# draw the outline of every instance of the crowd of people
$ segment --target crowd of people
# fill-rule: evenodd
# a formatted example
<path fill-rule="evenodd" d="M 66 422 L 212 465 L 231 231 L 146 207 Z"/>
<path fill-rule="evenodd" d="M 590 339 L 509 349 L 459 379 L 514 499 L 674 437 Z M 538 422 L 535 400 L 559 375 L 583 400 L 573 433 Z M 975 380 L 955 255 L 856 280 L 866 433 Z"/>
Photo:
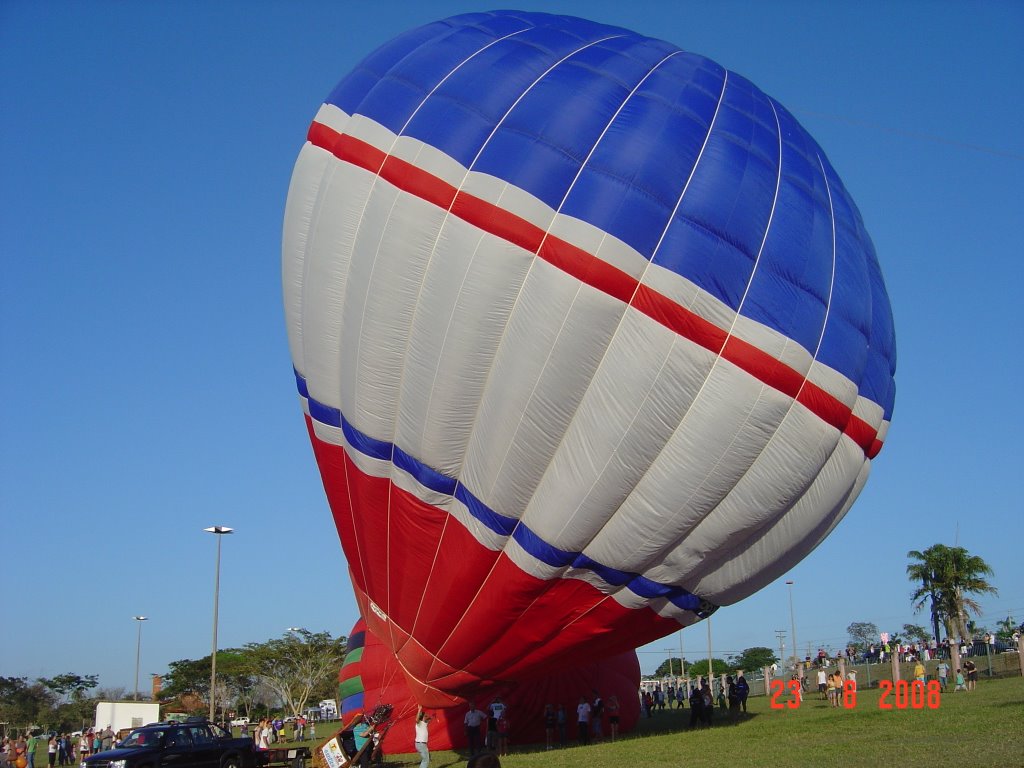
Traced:
<path fill-rule="evenodd" d="M 115 746 L 115 732 L 108 726 L 103 729 L 90 729 L 78 735 L 67 733 L 54 733 L 42 735 L 27 734 L 23 737 L 5 737 L 0 744 L 0 768 L 19 767 L 19 761 L 23 758 L 25 768 L 36 768 L 36 755 L 45 742 L 48 767 L 76 765 L 92 754 L 111 749 Z"/>
<path fill-rule="evenodd" d="M 279 717 L 261 719 L 258 724 L 251 729 L 248 723 L 242 723 L 241 728 L 241 735 L 246 736 L 251 734 L 256 745 L 257 749 L 265 750 L 270 749 L 272 745 L 278 742 L 316 740 L 316 722 L 308 721 L 304 716 L 300 716 L 286 721 Z M 289 726 L 291 730 L 290 739 L 288 732 Z"/>

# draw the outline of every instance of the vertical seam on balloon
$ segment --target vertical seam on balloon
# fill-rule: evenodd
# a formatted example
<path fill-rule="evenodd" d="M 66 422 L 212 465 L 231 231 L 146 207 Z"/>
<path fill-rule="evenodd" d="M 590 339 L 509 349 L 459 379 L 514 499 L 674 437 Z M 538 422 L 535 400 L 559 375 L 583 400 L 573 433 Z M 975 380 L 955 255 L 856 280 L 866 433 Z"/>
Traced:
<path fill-rule="evenodd" d="M 391 516 L 391 509 L 395 479 L 394 470 L 394 436 L 397 425 L 398 406 L 401 396 L 401 381 L 404 377 L 405 367 L 403 363 L 396 399 L 395 416 L 392 421 L 391 459 L 388 474 L 388 498 L 385 528 L 386 534 L 385 557 L 385 592 L 388 603 L 384 612 L 390 616 L 390 608 Z M 391 146 L 392 151 L 411 121 L 434 92 L 456 72 L 470 60 L 497 43 L 526 31 L 529 27 L 525 27 L 502 37 L 494 39 L 464 59 L 438 82 L 410 115 L 403 126 L 394 136 Z M 381 172 L 391 155 L 390 150 L 384 154 L 379 167 L 373 177 L 365 198 L 356 231 L 352 238 L 352 249 L 354 253 L 366 211 Z M 378 242 L 371 267 L 367 285 L 371 285 L 380 249 L 380 242 Z M 357 371 L 362 348 L 362 336 L 361 329 L 357 336 L 355 355 Z M 395 649 L 396 655 L 399 650 L 391 626 L 393 620 L 389 619 L 388 626 L 391 647 Z M 393 212 L 399 198 L 396 196 L 384 225 L 381 230 L 383 240 L 383 232 Z M 365 303 L 364 310 L 360 317 L 360 330 L 365 319 Z"/>
<path fill-rule="evenodd" d="M 487 146 L 507 117 L 530 91 L 549 74 L 566 61 L 587 49 L 611 39 L 622 37 L 625 35 L 609 35 L 581 46 L 562 57 L 537 77 L 523 91 L 508 108 L 503 116 L 495 125 L 488 136 L 482 143 L 476 154 L 466 167 L 466 171 L 455 195 L 453 196 L 445 215 L 445 219 L 438 231 L 438 239 L 451 213 L 459 194 L 470 177 L 477 162 Z M 439 655 L 442 650 L 461 624 L 461 620 L 475 603 L 476 595 L 467 605 L 459 621 L 453 627 L 446 638 L 438 648 L 438 654 L 432 654 L 436 661 L 441 661 Z M 514 312 L 522 292 L 522 288 L 526 283 L 537 260 L 537 254 L 534 253 L 530 265 L 527 269 L 515 301 L 509 311 L 509 317 Z M 465 467 L 467 453 L 464 449 L 462 465 L 459 472 L 455 473 L 456 485 L 451 498 L 455 501 L 455 493 L 461 484 L 461 469 Z M 413 625 L 415 627 L 424 603 L 425 591 L 421 596 L 420 603 L 417 609 Z M 480 392 L 485 392 L 493 371 L 493 361 Z M 502 335 L 495 348 L 495 359 L 506 334 L 504 329 Z M 471 443 L 474 430 L 472 428 L 464 446 L 468 449 Z M 478 414 L 484 398 L 482 393 L 476 408 Z M 442 530 L 442 537 L 449 521 L 450 515 L 445 520 Z M 443 348 L 448 335 L 447 329 L 440 346 Z M 429 411 L 432 396 L 428 398 L 427 411 Z M 452 325 L 449 321 L 449 330 Z M 476 419 L 472 421 L 475 426 Z M 435 382 L 437 371 L 435 370 Z"/>
<path fill-rule="evenodd" d="M 822 173 L 829 199 L 832 234 L 832 263 L 828 298 L 826 302 L 825 312 L 822 318 L 818 341 L 813 354 L 804 373 L 800 386 L 794 394 L 777 426 L 758 454 L 737 479 L 732 488 L 709 510 L 698 523 L 691 527 L 686 536 L 691 534 L 720 507 L 732 493 L 739 481 L 753 469 L 759 459 L 776 438 L 781 427 L 795 408 L 799 398 L 799 394 L 804 388 L 816 362 L 817 357 L 825 333 L 827 329 L 833 292 L 836 269 L 836 249 L 834 212 L 831 195 L 826 175 L 822 166 Z M 814 483 L 817 472 L 801 491 L 790 499 L 783 510 L 773 518 L 760 524 L 759 530 L 766 526 L 770 526 L 786 514 Z M 773 102 L 769 98 L 769 103 L 775 117 L 777 130 L 779 151 L 779 170 L 777 178 L 776 195 L 776 201 L 781 180 L 783 161 L 783 146 L 781 125 L 778 119 L 778 113 Z M 759 253 L 759 259 L 767 239 L 774 216 L 774 204 L 773 215 L 769 220 Z M 716 570 L 731 558 L 720 557 L 714 566 Z M 671 551 L 679 547 L 685 537 L 678 537 Z M 842 429 L 836 434 L 836 445 L 842 438 Z M 762 392 L 768 388 L 768 384 L 762 384 Z M 751 536 L 747 535 L 742 541 L 748 541 Z M 786 346 L 794 342 L 787 340 Z M 732 327 L 728 336 L 732 337 Z M 706 562 L 701 561 L 702 569 Z M 819 166 L 821 166 L 821 160 L 818 156 Z M 822 465 L 828 464 L 828 458 Z M 738 308 L 736 318 L 740 315 Z M 754 280 L 751 273 L 751 282 Z"/>

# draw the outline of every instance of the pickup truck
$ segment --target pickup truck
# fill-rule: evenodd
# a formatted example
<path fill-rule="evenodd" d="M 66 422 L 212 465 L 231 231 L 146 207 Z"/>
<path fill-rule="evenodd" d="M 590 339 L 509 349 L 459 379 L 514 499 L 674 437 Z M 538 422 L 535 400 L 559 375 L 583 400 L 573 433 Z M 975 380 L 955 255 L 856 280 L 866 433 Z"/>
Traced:
<path fill-rule="evenodd" d="M 184 722 L 156 723 L 134 729 L 115 749 L 98 753 L 86 758 L 84 764 L 86 768 L 257 768 L 256 746 L 251 738 L 234 738 L 219 726 L 200 719 L 190 719 Z"/>

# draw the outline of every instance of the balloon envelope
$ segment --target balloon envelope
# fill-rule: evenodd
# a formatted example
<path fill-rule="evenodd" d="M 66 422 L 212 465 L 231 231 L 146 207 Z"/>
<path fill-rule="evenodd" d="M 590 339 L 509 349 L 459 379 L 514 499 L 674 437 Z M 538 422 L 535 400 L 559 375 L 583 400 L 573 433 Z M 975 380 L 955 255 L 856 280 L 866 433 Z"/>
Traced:
<path fill-rule="evenodd" d="M 886 433 L 894 399 L 895 344 L 890 306 L 870 239 L 849 195 L 819 146 L 783 107 L 740 76 L 671 44 L 579 19 L 514 11 L 460 16 L 413 30 L 382 46 L 342 80 L 317 113 L 294 168 L 284 220 L 283 281 L 289 343 L 306 422 L 363 614 L 374 633 L 395 652 L 418 700 L 453 704 L 477 688 L 558 668 L 584 651 L 589 659 L 634 648 L 740 600 L 789 570 L 833 529 L 857 497 Z"/>
<path fill-rule="evenodd" d="M 613 695 L 619 701 L 620 734 L 629 733 L 635 726 L 640 714 L 639 698 L 640 668 L 636 652 L 630 651 L 603 660 L 584 663 L 537 679 L 477 692 L 474 703 L 483 710 L 499 695 L 508 707 L 510 744 L 517 745 L 544 743 L 546 738 L 544 719 L 545 705 L 564 706 L 568 725 L 567 738 L 575 742 L 576 707 L 581 696 L 592 702 L 596 690 L 607 703 Z M 339 674 L 339 695 L 343 721 L 348 722 L 356 715 L 385 703 L 393 707 L 393 721 L 383 746 L 386 753 L 410 753 L 415 751 L 414 732 L 417 704 L 395 657 L 388 647 L 367 630 L 365 622 L 361 619 L 351 630 L 345 662 Z M 457 706 L 428 712 L 434 718 L 429 727 L 429 748 L 436 750 L 462 749 L 468 743 L 463 719 L 468 709 L 468 701 Z"/>

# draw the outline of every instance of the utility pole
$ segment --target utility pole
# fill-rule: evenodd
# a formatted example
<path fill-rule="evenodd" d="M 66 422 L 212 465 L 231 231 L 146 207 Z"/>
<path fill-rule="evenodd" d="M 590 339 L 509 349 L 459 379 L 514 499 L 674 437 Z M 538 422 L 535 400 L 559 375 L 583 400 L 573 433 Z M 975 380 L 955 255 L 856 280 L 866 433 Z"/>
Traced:
<path fill-rule="evenodd" d="M 786 630 L 774 630 L 778 640 L 780 653 L 779 654 L 780 663 L 784 665 L 785 663 L 785 640 Z"/>

